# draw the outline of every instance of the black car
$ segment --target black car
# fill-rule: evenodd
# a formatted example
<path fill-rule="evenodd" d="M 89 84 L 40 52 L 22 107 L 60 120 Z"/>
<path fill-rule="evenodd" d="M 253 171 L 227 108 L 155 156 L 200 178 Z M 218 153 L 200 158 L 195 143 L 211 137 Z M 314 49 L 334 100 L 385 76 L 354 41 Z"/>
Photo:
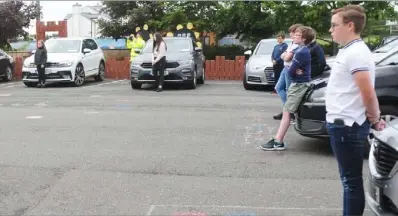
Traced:
<path fill-rule="evenodd" d="M 166 69 L 164 79 L 164 83 L 179 83 L 188 85 L 190 88 L 195 89 L 198 84 L 203 84 L 205 80 L 204 60 L 204 56 L 201 48 L 197 47 L 193 40 L 191 38 L 179 37 L 165 37 L 164 40 L 167 46 L 166 62 Z M 139 55 L 132 60 L 130 73 L 131 81 L 131 85 L 133 89 L 139 89 L 145 83 L 151 84 L 155 83 L 155 76 L 151 75 L 152 69 L 152 59 L 153 40 L 150 39 L 139 53 Z"/>
<path fill-rule="evenodd" d="M 330 70 L 324 74 L 324 77 L 316 79 L 312 81 L 312 87 L 304 98 L 296 114 L 297 122 L 295 125 L 295 130 L 300 134 L 307 137 L 318 138 L 328 138 L 329 136 L 326 127 L 326 115 L 325 98 L 324 98 L 329 75 L 330 75 Z M 376 70 L 375 89 L 379 101 L 381 114 L 383 119 L 388 122 L 398 117 L 398 49 L 394 49 L 388 53 L 376 63 Z M 372 133 L 371 133 L 368 140 L 367 148 L 367 153 L 369 152 L 370 142 L 374 139 Z"/>
<path fill-rule="evenodd" d="M 1 78 L 5 81 L 11 81 L 13 77 L 13 74 L 15 63 L 12 57 L 7 54 L 2 50 L 0 48 L 0 78 Z"/>

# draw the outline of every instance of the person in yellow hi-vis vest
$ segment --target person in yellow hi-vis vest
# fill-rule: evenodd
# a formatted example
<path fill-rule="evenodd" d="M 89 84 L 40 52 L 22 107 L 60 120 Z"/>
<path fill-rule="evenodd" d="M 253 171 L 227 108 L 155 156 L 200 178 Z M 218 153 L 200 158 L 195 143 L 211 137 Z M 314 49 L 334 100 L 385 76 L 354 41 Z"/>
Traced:
<path fill-rule="evenodd" d="M 137 33 L 137 37 L 132 41 L 132 44 L 130 56 L 130 61 L 131 61 L 135 60 L 133 59 L 139 54 L 135 51 L 139 50 L 143 49 L 143 48 L 145 44 L 145 42 L 142 37 L 140 33 Z"/>
<path fill-rule="evenodd" d="M 133 41 L 135 38 L 133 34 L 132 33 L 128 39 L 127 37 L 126 44 L 126 48 L 128 49 L 132 49 L 132 45 Z"/>

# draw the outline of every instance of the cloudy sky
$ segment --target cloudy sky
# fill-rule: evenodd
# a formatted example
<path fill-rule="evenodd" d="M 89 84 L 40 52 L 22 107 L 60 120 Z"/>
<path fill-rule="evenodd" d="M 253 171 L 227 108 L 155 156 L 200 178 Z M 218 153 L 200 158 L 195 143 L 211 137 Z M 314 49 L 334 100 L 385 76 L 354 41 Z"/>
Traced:
<path fill-rule="evenodd" d="M 101 1 L 40 1 L 40 5 L 42 6 L 42 15 L 43 13 L 42 20 L 45 21 L 55 21 L 64 20 L 64 19 L 67 14 L 72 12 L 72 5 L 78 3 L 82 5 L 83 7 L 89 5 L 94 5 L 101 4 Z M 35 34 L 35 20 L 32 20 L 31 25 L 29 29 L 29 33 L 31 34 Z"/>

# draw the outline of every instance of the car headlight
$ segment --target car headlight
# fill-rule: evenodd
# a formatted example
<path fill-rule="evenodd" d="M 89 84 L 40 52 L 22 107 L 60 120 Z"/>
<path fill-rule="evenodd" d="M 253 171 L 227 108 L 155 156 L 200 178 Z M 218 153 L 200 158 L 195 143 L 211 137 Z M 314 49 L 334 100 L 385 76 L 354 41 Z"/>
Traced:
<path fill-rule="evenodd" d="M 265 69 L 266 65 L 251 65 L 251 67 L 250 68 L 255 70 L 264 69 Z"/>
<path fill-rule="evenodd" d="M 135 66 L 139 66 L 144 62 L 142 61 L 137 61 L 135 60 L 134 62 L 134 59 L 131 63 L 131 67 Z"/>
<path fill-rule="evenodd" d="M 324 86 L 323 88 L 317 89 L 313 91 L 309 99 L 310 102 L 325 102 L 326 89 Z"/>
<path fill-rule="evenodd" d="M 23 63 L 23 67 L 30 68 L 34 68 L 37 66 L 33 63 L 28 61 L 26 61 Z"/>
<path fill-rule="evenodd" d="M 74 62 L 72 61 L 63 61 L 65 62 L 60 62 L 56 65 L 59 67 L 68 67 L 72 66 Z"/>
<path fill-rule="evenodd" d="M 189 65 L 193 64 L 193 60 L 185 60 L 183 61 L 179 61 L 177 62 L 181 65 Z"/>

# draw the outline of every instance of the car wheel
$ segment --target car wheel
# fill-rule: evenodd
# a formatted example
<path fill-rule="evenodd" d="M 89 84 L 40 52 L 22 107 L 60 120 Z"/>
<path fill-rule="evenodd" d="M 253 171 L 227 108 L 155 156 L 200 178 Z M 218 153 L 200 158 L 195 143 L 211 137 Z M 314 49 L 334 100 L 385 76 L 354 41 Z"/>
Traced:
<path fill-rule="evenodd" d="M 77 65 L 77 66 L 75 70 L 75 73 L 74 86 L 78 87 L 79 86 L 83 85 L 83 84 L 85 80 L 85 74 L 83 66 L 81 64 Z"/>
<path fill-rule="evenodd" d="M 98 71 L 98 75 L 96 77 L 95 75 L 95 80 L 97 81 L 101 81 L 105 80 L 105 66 L 103 62 L 101 61 L 99 65 Z"/>
<path fill-rule="evenodd" d="M 24 85 L 28 87 L 36 87 L 38 84 L 38 82 L 24 82 Z"/>
<path fill-rule="evenodd" d="M 7 66 L 5 71 L 5 75 L 4 80 L 7 81 L 11 81 L 13 77 L 13 72 L 11 67 L 9 66 Z"/>
<path fill-rule="evenodd" d="M 199 80 L 198 84 L 204 84 L 205 82 L 205 69 L 203 68 L 202 70 L 202 74 Z"/>
<path fill-rule="evenodd" d="M 197 85 L 197 71 L 196 70 L 198 69 L 195 69 L 193 74 L 193 78 L 189 86 L 191 89 L 196 89 Z"/>
<path fill-rule="evenodd" d="M 247 83 L 246 72 L 243 77 L 243 85 L 246 91 L 247 90 L 251 90 L 251 86 Z"/>
<path fill-rule="evenodd" d="M 131 85 L 132 89 L 140 89 L 142 85 L 143 84 L 131 82 Z"/>
<path fill-rule="evenodd" d="M 393 106 L 389 105 L 381 105 L 380 108 L 381 113 L 381 117 L 386 123 L 388 127 L 389 122 L 393 121 L 393 120 L 398 118 L 398 107 Z M 371 129 L 366 143 L 365 144 L 365 158 L 368 158 L 370 150 L 371 145 L 375 139 L 373 134 L 374 130 L 372 129 Z"/>

